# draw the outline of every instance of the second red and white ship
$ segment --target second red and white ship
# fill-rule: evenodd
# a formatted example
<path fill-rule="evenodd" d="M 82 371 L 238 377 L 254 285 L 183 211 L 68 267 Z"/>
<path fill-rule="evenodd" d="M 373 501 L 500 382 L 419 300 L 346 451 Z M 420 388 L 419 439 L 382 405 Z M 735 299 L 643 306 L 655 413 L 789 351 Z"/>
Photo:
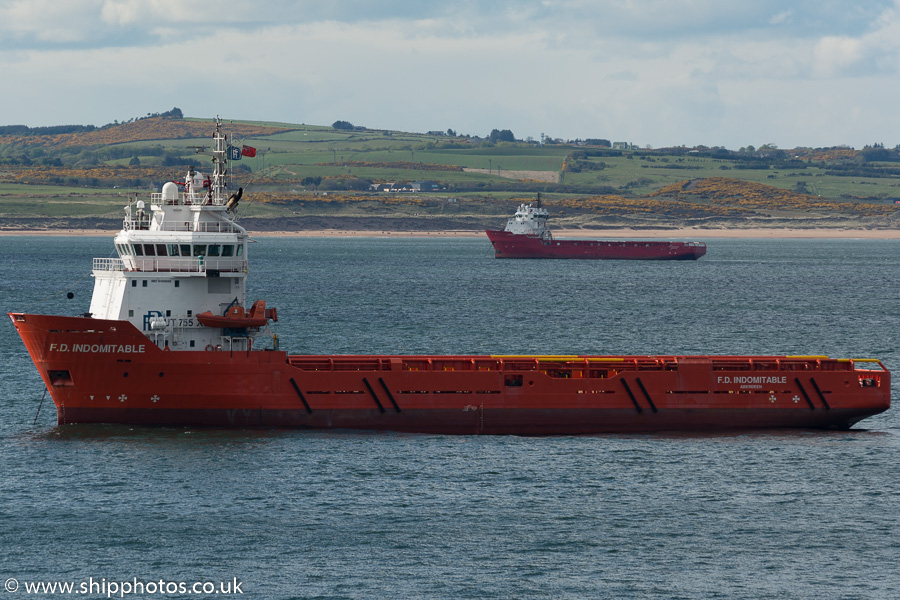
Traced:
<path fill-rule="evenodd" d="M 598 259 L 639 260 L 697 260 L 706 253 L 706 245 L 702 242 L 594 240 L 579 240 L 555 239 L 546 224 L 550 213 L 542 206 L 539 194 L 536 203 L 521 204 L 514 215 L 508 221 L 504 230 L 485 230 L 494 249 L 496 258 Z"/>

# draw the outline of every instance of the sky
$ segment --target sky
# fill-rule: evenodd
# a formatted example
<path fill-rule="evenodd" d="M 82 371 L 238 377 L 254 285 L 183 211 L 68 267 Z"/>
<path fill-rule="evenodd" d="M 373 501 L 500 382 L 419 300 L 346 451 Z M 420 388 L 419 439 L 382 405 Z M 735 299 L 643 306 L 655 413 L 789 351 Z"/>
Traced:
<path fill-rule="evenodd" d="M 439 130 L 486 137 L 492 129 L 510 129 L 517 138 L 606 139 L 655 148 L 704 145 L 735 149 L 772 143 L 780 148 L 900 144 L 900 0 L 334 0 L 0 0 L 0 125 L 109 124 L 179 107 L 185 116 L 329 125 L 339 119 L 370 128 L 420 132 Z"/>

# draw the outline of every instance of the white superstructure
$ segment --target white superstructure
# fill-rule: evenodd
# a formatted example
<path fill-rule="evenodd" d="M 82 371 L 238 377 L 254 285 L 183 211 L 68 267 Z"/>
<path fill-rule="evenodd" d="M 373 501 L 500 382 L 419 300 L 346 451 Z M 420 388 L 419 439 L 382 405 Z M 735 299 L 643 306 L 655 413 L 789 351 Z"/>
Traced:
<path fill-rule="evenodd" d="M 552 237 L 550 232 L 546 227 L 546 223 L 549 216 L 548 211 L 541 206 L 540 196 L 538 198 L 537 203 L 521 204 L 513 217 L 509 219 L 505 227 L 505 231 L 516 234 L 521 234 L 548 239 Z"/>
<path fill-rule="evenodd" d="M 202 325 L 196 316 L 207 311 L 217 316 L 225 315 L 229 308 L 245 307 L 245 281 L 248 271 L 248 233 L 234 221 L 234 213 L 243 189 L 229 197 L 226 192 L 227 138 L 220 130 L 221 123 L 217 118 L 212 155 L 213 171 L 208 177 L 191 167 L 183 182 L 164 183 L 160 193 L 151 194 L 149 210 L 143 201 L 134 199 L 126 208 L 123 228 L 115 237 L 118 259 L 95 258 L 93 268 L 95 283 L 90 309 L 92 318 L 130 321 L 160 348 L 172 350 L 200 350 L 204 349 L 249 350 L 253 339 L 260 331 L 259 327 L 211 327 Z M 184 184 L 184 192 L 179 191 L 178 184 Z"/>

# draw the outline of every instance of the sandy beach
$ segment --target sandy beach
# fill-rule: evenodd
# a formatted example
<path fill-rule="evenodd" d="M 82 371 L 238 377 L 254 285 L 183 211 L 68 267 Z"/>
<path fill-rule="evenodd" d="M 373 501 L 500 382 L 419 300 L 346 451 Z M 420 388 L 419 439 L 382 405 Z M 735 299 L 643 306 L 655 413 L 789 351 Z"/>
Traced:
<path fill-rule="evenodd" d="M 677 229 L 626 229 L 554 229 L 553 236 L 559 239 L 598 239 L 613 238 L 699 240 L 717 238 L 749 238 L 868 239 L 900 239 L 900 229 L 836 229 L 815 228 L 805 229 L 795 228 L 701 229 L 697 228 Z M 484 232 L 479 230 L 439 231 L 353 231 L 328 229 L 304 231 L 265 231 L 251 232 L 253 237 L 380 237 L 417 238 L 422 237 L 475 238 L 484 236 Z M 0 236 L 114 236 L 119 230 L 30 229 L 26 230 L 2 229 Z"/>

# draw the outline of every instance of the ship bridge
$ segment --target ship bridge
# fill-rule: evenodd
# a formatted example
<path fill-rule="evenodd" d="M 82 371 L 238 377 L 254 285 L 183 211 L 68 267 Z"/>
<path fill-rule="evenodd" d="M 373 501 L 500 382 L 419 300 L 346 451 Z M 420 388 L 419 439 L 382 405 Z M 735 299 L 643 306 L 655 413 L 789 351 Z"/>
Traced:
<path fill-rule="evenodd" d="M 227 140 L 217 124 L 212 154 L 213 172 L 208 176 L 191 166 L 183 180 L 164 183 L 160 192 L 151 194 L 149 211 L 143 201 L 133 198 L 126 207 L 122 230 L 114 237 L 118 258 L 95 258 L 93 265 L 95 284 L 90 311 L 95 318 L 130 321 L 161 348 L 174 350 L 185 349 L 220 348 L 236 350 L 249 349 L 258 327 L 234 327 L 222 328 L 205 326 L 196 318 L 200 313 L 223 315 L 230 310 L 242 311 L 245 304 L 245 279 L 248 272 L 248 244 L 250 240 L 246 230 L 235 222 L 235 212 L 243 190 L 227 196 L 225 179 Z"/>
<path fill-rule="evenodd" d="M 517 210 L 513 217 L 508 220 L 505 230 L 511 233 L 540 237 L 548 236 L 551 233 L 546 228 L 546 223 L 549 218 L 549 212 L 541 206 L 539 198 L 537 204 L 528 204 L 522 203 Z"/>

